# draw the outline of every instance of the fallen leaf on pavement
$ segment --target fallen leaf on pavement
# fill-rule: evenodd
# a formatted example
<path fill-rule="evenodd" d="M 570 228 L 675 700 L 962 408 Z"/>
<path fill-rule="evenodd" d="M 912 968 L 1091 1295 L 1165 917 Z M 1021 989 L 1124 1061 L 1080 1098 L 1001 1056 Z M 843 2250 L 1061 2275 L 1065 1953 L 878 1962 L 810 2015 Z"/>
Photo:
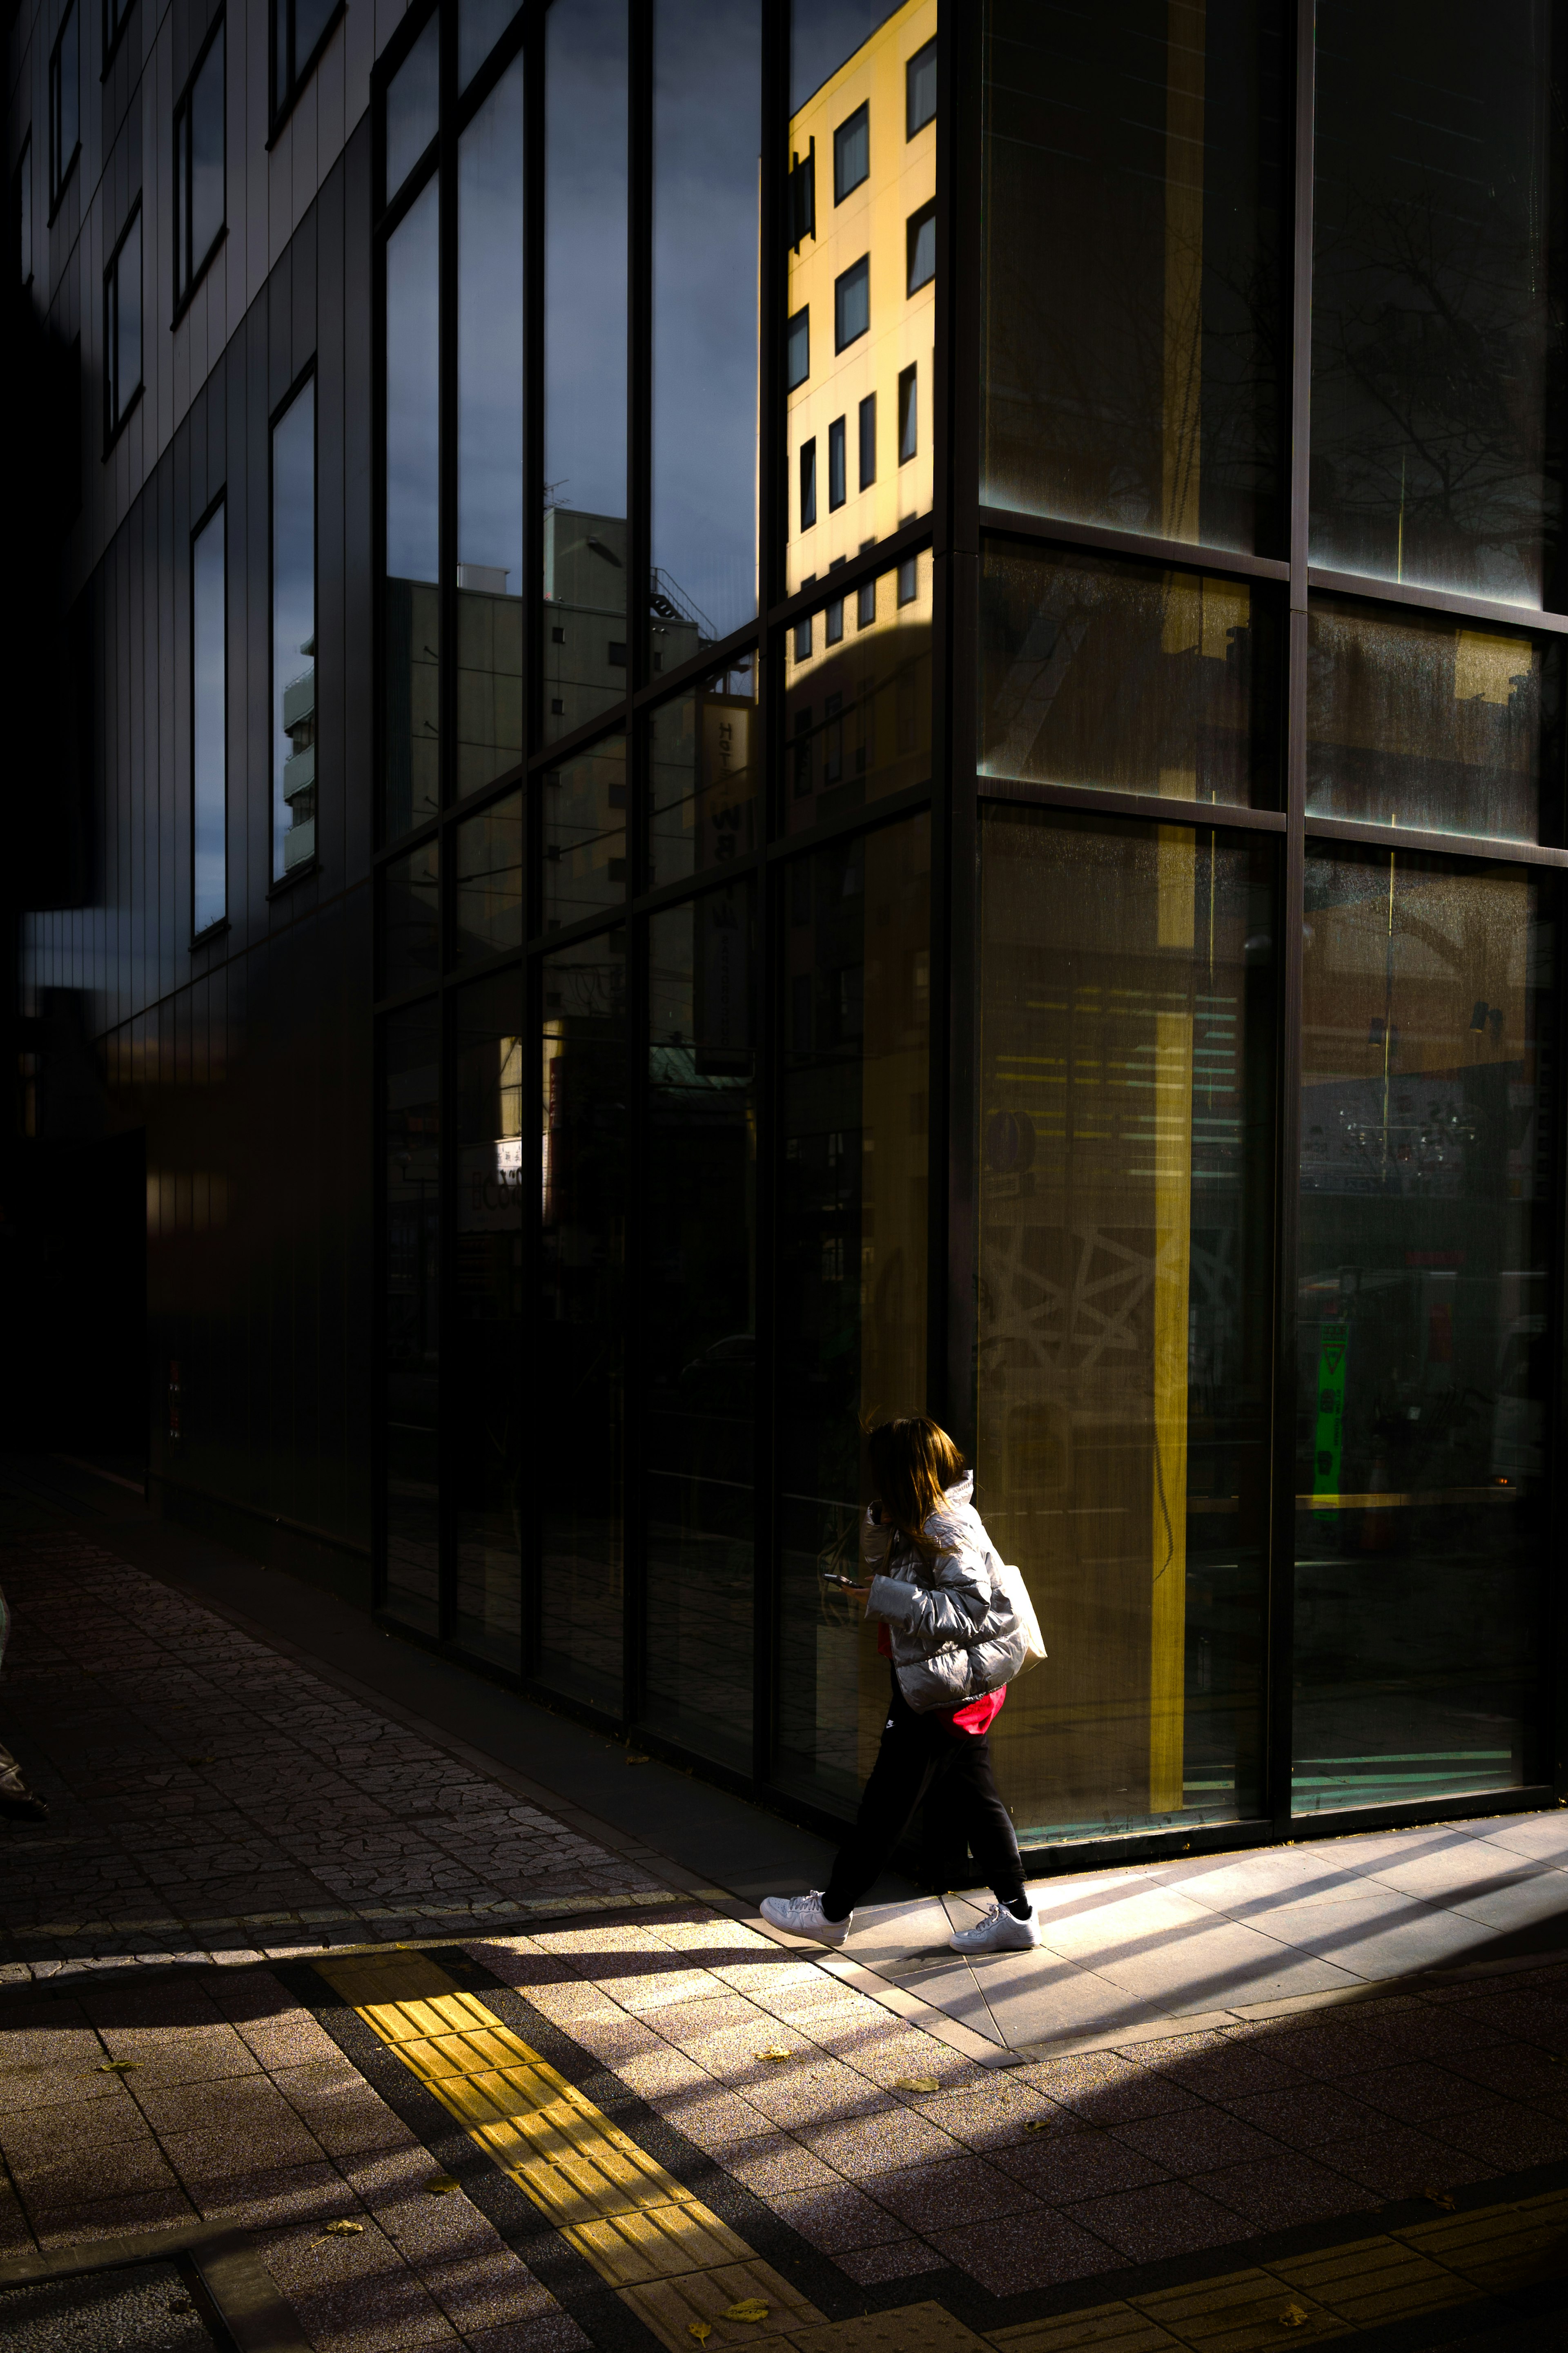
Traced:
<path fill-rule="evenodd" d="M 1279 2316 L 1280 2325 L 1289 2327 L 1300 2327 L 1309 2321 L 1310 2315 L 1307 2308 L 1298 2303 L 1293 2302 L 1285 2307 Z"/>
<path fill-rule="evenodd" d="M 894 2080 L 892 2088 L 910 2093 L 935 2093 L 942 2089 L 940 2080 L 931 2076 L 910 2076 Z"/>
<path fill-rule="evenodd" d="M 1455 2211 L 1455 2200 L 1452 2196 L 1441 2190 L 1432 2188 L 1425 2188 L 1420 2194 L 1424 2200 L 1443 2210 L 1450 2211 Z"/>
<path fill-rule="evenodd" d="M 627 1750 L 625 1762 L 629 1766 L 641 1765 L 650 1761 L 649 1756 L 645 1753 Z"/>
<path fill-rule="evenodd" d="M 760 2322 L 769 2316 L 770 2306 L 761 2299 L 752 2297 L 741 2300 L 726 2309 L 721 2317 L 729 2321 L 746 2322 Z"/>
<path fill-rule="evenodd" d="M 790 2047 L 777 2046 L 759 2051 L 755 2055 L 759 2060 L 773 2063 L 784 2062 L 795 2054 Z"/>
<path fill-rule="evenodd" d="M 711 2325 L 707 2321 L 700 2319 L 689 2323 L 688 2331 L 689 2335 L 699 2343 L 704 2342 L 711 2334 Z"/>
<path fill-rule="evenodd" d="M 127 2060 L 110 2060 L 100 2063 L 93 2072 L 123 2073 L 134 2071 L 140 2068 L 142 2063 Z"/>
<path fill-rule="evenodd" d="M 338 2219 L 324 2224 L 322 2235 L 363 2235 L 363 2225 L 350 2219 Z"/>
<path fill-rule="evenodd" d="M 1052 2120 L 1044 2118 L 1026 2120 L 1024 2126 L 1025 2132 L 1037 2132 L 1049 2129 Z"/>
<path fill-rule="evenodd" d="M 425 2186 L 430 2194 L 446 2195 L 456 2191 L 461 2187 L 456 2178 L 445 2173 L 438 2173 L 431 2178 Z"/>

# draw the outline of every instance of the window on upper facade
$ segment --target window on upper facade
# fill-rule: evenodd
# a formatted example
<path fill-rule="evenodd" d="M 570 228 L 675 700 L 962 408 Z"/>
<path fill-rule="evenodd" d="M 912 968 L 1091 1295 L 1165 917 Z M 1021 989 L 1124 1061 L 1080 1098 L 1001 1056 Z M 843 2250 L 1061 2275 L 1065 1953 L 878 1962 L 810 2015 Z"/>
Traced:
<path fill-rule="evenodd" d="M 279 881 L 315 857 L 317 845 L 317 775 L 315 384 L 313 376 L 305 383 L 273 425 L 271 496 L 273 880 Z"/>
<path fill-rule="evenodd" d="M 205 269 L 224 232 L 226 214 L 225 31 L 220 18 L 174 111 L 174 295 L 176 310 L 184 303 Z"/>
<path fill-rule="evenodd" d="M 835 205 L 840 204 L 853 189 L 866 181 L 869 175 L 868 136 L 868 106 L 863 104 L 834 131 L 834 152 Z"/>
<path fill-rule="evenodd" d="M 793 391 L 805 382 L 810 371 L 809 332 L 809 308 L 805 306 L 788 320 L 786 331 L 786 388 Z"/>
<path fill-rule="evenodd" d="M 838 509 L 847 501 L 846 419 L 841 417 L 833 421 L 829 427 L 828 443 L 828 501 L 830 510 Z"/>
<path fill-rule="evenodd" d="M 191 558 L 192 784 L 193 934 L 197 936 L 223 920 L 226 913 L 226 514 L 222 503 L 193 538 Z"/>
<path fill-rule="evenodd" d="M 13 216 L 17 235 L 18 283 L 25 289 L 31 284 L 34 273 L 33 247 L 32 171 L 31 135 L 24 142 L 16 174 L 13 202 Z"/>
<path fill-rule="evenodd" d="M 802 446 L 799 456 L 799 487 L 800 527 L 803 532 L 814 526 L 816 521 L 816 445 L 814 438 Z"/>
<path fill-rule="evenodd" d="M 906 69 L 906 137 L 910 138 L 935 117 L 937 96 L 937 45 L 934 38 L 909 59 Z"/>
<path fill-rule="evenodd" d="M 898 456 L 900 466 L 913 459 L 918 451 L 918 431 L 917 364 L 911 364 L 901 372 L 898 380 Z"/>
<path fill-rule="evenodd" d="M 131 14 L 135 0 L 103 0 L 102 48 L 106 63 L 111 56 Z"/>
<path fill-rule="evenodd" d="M 142 224 L 139 199 L 104 273 L 105 434 L 106 444 L 114 439 L 142 387 Z"/>
<path fill-rule="evenodd" d="M 60 27 L 49 61 L 50 197 L 51 212 L 58 203 L 79 153 L 79 10 L 73 0 Z"/>
<path fill-rule="evenodd" d="M 342 0 L 272 0 L 272 111 L 275 121 L 285 114 L 311 71 L 319 53 L 340 12 Z"/>
<path fill-rule="evenodd" d="M 929 203 L 909 219 L 907 226 L 907 293 L 912 295 L 934 279 L 936 267 L 936 237 L 935 201 Z"/>
<path fill-rule="evenodd" d="M 876 396 L 872 393 L 860 401 L 858 408 L 858 487 L 863 491 L 876 482 L 877 470 Z"/>
<path fill-rule="evenodd" d="M 869 322 L 869 257 L 865 255 L 835 280 L 836 350 L 840 352 L 868 331 Z"/>

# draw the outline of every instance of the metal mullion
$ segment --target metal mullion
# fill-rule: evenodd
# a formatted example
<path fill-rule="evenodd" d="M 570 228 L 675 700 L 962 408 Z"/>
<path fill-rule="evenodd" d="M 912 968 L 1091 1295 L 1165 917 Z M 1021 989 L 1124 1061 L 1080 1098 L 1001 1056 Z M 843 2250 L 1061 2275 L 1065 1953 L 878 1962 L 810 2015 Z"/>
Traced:
<path fill-rule="evenodd" d="M 634 716 L 628 691 L 624 717 L 627 905 L 621 914 L 626 950 L 626 1155 L 623 1199 L 622 1413 L 623 1720 L 629 1725 L 641 1712 L 647 1573 L 642 1466 L 645 1434 L 640 1396 L 644 1345 L 645 1190 L 632 1182 L 632 1171 L 642 1167 L 647 1136 L 647 922 L 632 916 L 628 905 L 643 878 L 644 731 Z M 650 573 L 652 142 L 654 9 L 645 6 L 628 11 L 627 259 L 626 470 L 627 497 L 626 648 L 628 690 L 633 691 L 648 676 L 648 585 Z"/>
<path fill-rule="evenodd" d="M 1384 825 L 1346 818 L 1308 817 L 1305 820 L 1306 838 L 1460 859 L 1470 864 L 1494 860 L 1552 869 L 1568 868 L 1568 850 L 1533 844 Z"/>
<path fill-rule="evenodd" d="M 1118 817 L 1144 818 L 1160 825 L 1184 824 L 1207 829 L 1217 827 L 1285 835 L 1289 821 L 1282 812 L 1229 804 L 1163 797 L 1158 795 L 1115 792 L 1095 787 L 1000 778 L 976 774 L 972 763 L 967 773 L 980 800 L 1058 807 Z"/>
<path fill-rule="evenodd" d="M 1554 976 L 1552 1103 L 1552 1201 L 1549 1330 L 1554 1342 L 1544 1427 L 1556 1438 L 1546 1449 L 1548 1470 L 1546 1562 L 1561 1562 L 1568 1537 L 1568 1496 L 1563 1466 L 1568 1460 L 1568 1366 L 1563 1360 L 1568 1331 L 1568 1233 L 1564 1229 L 1564 1175 L 1568 1168 L 1568 1090 L 1563 1084 L 1564 1054 L 1568 1045 L 1568 997 L 1560 972 Z M 1551 1781 L 1555 1804 L 1568 1799 L 1568 1762 L 1563 1734 L 1568 1725 L 1568 1617 L 1560 1577 L 1546 1575 L 1536 1696 L 1537 1722 L 1527 1729 L 1524 1754 L 1526 1780 Z M 1552 909 L 1552 931 L 1560 936 L 1568 889 L 1559 881 L 1543 892 Z"/>
<path fill-rule="evenodd" d="M 438 267 L 437 453 L 438 674 L 437 806 L 442 830 L 437 862 L 438 967 L 445 980 L 452 945 L 450 867 L 455 834 L 444 824 L 455 798 L 457 697 L 457 347 L 458 245 L 456 141 L 453 126 L 457 28 L 456 8 L 447 7 L 438 16 L 438 82 L 440 125 L 437 137 Z M 438 1390 L 438 1639 L 450 1642 L 456 1620 L 457 1536 L 457 1432 L 446 1358 L 456 1332 L 457 1281 L 456 1217 L 457 1160 L 453 1134 L 456 998 L 445 988 L 440 1006 L 441 1103 L 438 1203 L 438 1311 L 440 1322 L 441 1376 Z"/>
<path fill-rule="evenodd" d="M 770 1781 L 776 1739 L 782 1570 L 778 1511 L 777 1367 L 778 1158 L 781 1129 L 776 1096 L 780 1080 L 776 898 L 781 886 L 761 856 L 752 887 L 754 1019 L 753 1092 L 757 1135 L 753 1245 L 756 1255 L 753 1425 L 752 1779 L 759 1787 Z M 757 730 L 761 756 L 757 805 L 760 845 L 769 845 L 775 806 L 782 695 L 782 640 L 762 622 L 784 581 L 787 534 L 785 435 L 782 328 L 787 296 L 782 179 L 789 121 L 790 0 L 763 0 L 761 178 L 759 196 L 759 353 Z"/>
<path fill-rule="evenodd" d="M 540 6 L 525 14 L 522 52 L 524 58 L 522 446 L 519 455 L 523 475 L 522 614 L 524 761 L 518 772 L 523 789 L 523 933 L 526 940 L 538 929 L 542 844 L 540 784 L 526 772 L 529 747 L 537 744 L 541 733 L 543 530 L 543 227 L 545 173 L 544 9 Z M 523 1356 L 520 1385 L 528 1429 L 542 1428 L 539 1392 L 549 1373 L 538 1315 L 542 1277 L 542 1187 L 537 1181 L 527 1187 L 522 1236 L 524 1312 L 517 1344 Z M 520 1672 L 525 1683 L 537 1670 L 540 1644 L 542 1583 L 541 1507 L 544 1479 L 529 1480 L 529 1500 L 521 1519 Z M 522 1063 L 531 1106 L 524 1124 L 542 1119 L 542 963 L 539 955 L 524 954 L 521 982 L 526 1045 Z"/>
<path fill-rule="evenodd" d="M 914 518 L 888 537 L 861 551 L 771 607 L 764 618 L 769 630 L 776 630 L 822 609 L 827 603 L 847 597 L 866 582 L 895 570 L 900 562 L 929 548 L 933 541 L 933 518 L 930 513 Z"/>
<path fill-rule="evenodd" d="M 1311 350 L 1312 178 L 1314 157 L 1314 0 L 1298 0 L 1294 69 L 1293 219 L 1291 284 L 1289 534 L 1290 575 L 1285 776 L 1287 822 L 1281 896 L 1275 1187 L 1275 1323 L 1272 1368 L 1267 1710 L 1262 1804 L 1279 1836 L 1291 1834 L 1295 1563 L 1296 1323 L 1298 1300 L 1299 1207 L 1308 665 L 1308 547 Z"/>
<path fill-rule="evenodd" d="M 1163 568 L 1175 567 L 1224 576 L 1286 582 L 1291 577 L 1290 565 L 1278 559 L 1189 542 L 1178 542 L 1107 526 L 1032 515 L 983 503 L 979 509 L 980 528 L 986 534 L 1018 538 L 1137 558 Z"/>
<path fill-rule="evenodd" d="M 974 775 L 984 222 L 982 14 L 946 7 L 939 12 L 937 150 L 938 492 L 933 517 L 933 744 L 942 794 L 932 806 L 931 978 L 931 1039 L 928 1254 L 928 1366 L 932 1405 L 972 1453 L 978 1430 L 975 1395 L 978 1086 L 979 808 Z"/>
<path fill-rule="evenodd" d="M 1432 589 L 1312 565 L 1307 568 L 1307 585 L 1315 592 L 1389 604 L 1487 623 L 1497 623 L 1522 632 L 1568 635 L 1568 615 L 1450 591 Z"/>

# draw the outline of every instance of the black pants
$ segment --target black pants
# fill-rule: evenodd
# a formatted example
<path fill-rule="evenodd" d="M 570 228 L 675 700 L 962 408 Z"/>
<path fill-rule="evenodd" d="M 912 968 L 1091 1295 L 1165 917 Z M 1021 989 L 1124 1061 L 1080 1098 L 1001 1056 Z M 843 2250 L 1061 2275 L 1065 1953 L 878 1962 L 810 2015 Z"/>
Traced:
<path fill-rule="evenodd" d="M 855 1829 L 837 1856 L 823 1901 L 829 1918 L 844 1918 L 870 1888 L 918 1806 L 929 1793 L 941 1794 L 943 1810 L 961 1824 L 980 1871 L 1001 1902 L 1016 1901 L 1024 1892 L 1024 1875 L 1012 1822 L 994 1785 L 987 1737 L 953 1730 L 949 1711 L 920 1714 L 906 1705 L 895 1685 L 878 1757 L 862 1797 Z"/>

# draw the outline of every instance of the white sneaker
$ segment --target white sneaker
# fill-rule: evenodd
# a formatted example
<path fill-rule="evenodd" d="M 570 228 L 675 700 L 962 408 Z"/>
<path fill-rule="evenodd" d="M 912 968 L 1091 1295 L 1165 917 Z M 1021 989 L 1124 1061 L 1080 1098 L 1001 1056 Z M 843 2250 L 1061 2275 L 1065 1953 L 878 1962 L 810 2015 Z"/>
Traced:
<path fill-rule="evenodd" d="M 813 1891 L 805 1894 L 793 1897 L 771 1896 L 761 1901 L 761 1915 L 772 1926 L 834 1947 L 845 1945 L 854 1914 L 837 1921 L 827 1918 L 822 1907 L 822 1891 Z"/>
<path fill-rule="evenodd" d="M 1038 1917 L 1033 1908 L 1026 1918 L 1019 1919 L 1001 1902 L 995 1902 L 976 1926 L 953 1932 L 949 1940 L 952 1949 L 966 1955 L 1036 1948 L 1040 1943 Z"/>

